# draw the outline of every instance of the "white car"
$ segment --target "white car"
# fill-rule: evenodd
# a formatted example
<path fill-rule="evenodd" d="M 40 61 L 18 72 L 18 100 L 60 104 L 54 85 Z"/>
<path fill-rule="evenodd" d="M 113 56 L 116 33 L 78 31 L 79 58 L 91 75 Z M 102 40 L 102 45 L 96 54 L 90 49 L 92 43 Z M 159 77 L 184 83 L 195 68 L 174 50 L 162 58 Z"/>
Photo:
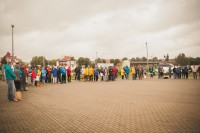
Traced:
<path fill-rule="evenodd" d="M 162 63 L 164 64 L 159 64 L 158 67 L 160 67 L 164 69 L 164 73 L 168 73 L 169 72 L 169 68 L 171 65 L 171 70 L 173 74 L 173 70 L 174 66 L 173 64 L 165 63 L 167 64 Z M 158 72 L 158 68 L 154 70 L 156 71 L 157 72 Z"/>

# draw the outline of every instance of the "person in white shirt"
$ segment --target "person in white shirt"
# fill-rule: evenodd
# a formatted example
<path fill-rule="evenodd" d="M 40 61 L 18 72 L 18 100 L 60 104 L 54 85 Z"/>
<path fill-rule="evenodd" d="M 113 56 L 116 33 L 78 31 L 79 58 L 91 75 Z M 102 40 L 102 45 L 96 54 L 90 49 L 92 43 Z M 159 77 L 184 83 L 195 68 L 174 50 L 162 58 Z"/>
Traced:
<path fill-rule="evenodd" d="M 81 71 L 81 73 L 83 81 L 84 81 L 85 77 L 85 66 L 83 64 Z"/>
<path fill-rule="evenodd" d="M 191 67 L 193 74 L 193 78 L 196 79 L 197 79 L 197 73 L 198 67 L 194 66 L 192 67 Z"/>

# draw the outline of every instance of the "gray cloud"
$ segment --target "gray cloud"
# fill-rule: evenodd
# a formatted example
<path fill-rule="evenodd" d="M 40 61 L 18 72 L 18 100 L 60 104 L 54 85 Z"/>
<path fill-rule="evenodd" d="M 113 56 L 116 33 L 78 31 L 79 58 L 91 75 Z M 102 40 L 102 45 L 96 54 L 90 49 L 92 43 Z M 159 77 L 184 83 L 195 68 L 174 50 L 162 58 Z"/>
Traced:
<path fill-rule="evenodd" d="M 198 50 L 200 47 L 200 8 L 199 10 L 200 0 L 175 0 L 177 1 L 170 0 L 166 1 L 154 0 L 147 1 L 135 0 L 128 0 L 124 1 L 120 0 L 103 0 L 99 1 L 91 0 L 76 0 L 70 1 L 62 0 L 58 1 L 52 0 L 19 0 L 15 1 L 9 0 L 0 0 L 0 56 L 3 56 L 7 51 L 11 51 L 11 28 L 10 24 L 15 24 L 14 31 L 15 56 L 16 55 L 28 62 L 32 56 L 38 55 L 43 55 L 50 59 L 54 58 L 58 58 L 63 55 L 71 55 L 77 58 L 81 56 L 89 57 L 94 60 L 96 51 L 98 51 L 98 56 L 104 58 L 121 58 L 126 56 L 130 58 L 138 56 L 146 56 L 145 42 L 148 42 L 149 52 L 150 56 L 156 56 L 161 58 L 165 54 L 169 53 L 170 57 L 173 58 L 181 52 L 185 52 L 188 56 L 200 56 Z"/>

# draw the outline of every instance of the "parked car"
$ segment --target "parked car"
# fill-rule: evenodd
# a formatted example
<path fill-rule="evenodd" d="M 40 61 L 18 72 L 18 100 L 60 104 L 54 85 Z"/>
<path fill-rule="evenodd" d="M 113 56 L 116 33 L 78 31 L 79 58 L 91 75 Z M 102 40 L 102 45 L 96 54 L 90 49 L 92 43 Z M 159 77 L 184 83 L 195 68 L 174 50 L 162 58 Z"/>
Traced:
<path fill-rule="evenodd" d="M 163 64 L 158 64 L 157 69 L 155 69 L 155 72 L 158 72 L 158 67 L 160 67 L 164 69 L 164 73 L 168 73 L 169 72 L 169 68 L 171 65 L 172 74 L 173 72 L 174 65 L 169 63 L 161 63 Z"/>

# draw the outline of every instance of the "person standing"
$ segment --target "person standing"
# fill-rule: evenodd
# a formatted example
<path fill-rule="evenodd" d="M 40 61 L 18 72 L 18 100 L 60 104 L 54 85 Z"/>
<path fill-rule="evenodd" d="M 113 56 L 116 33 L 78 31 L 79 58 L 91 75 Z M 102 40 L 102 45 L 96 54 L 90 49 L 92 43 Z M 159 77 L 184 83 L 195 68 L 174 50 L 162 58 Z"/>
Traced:
<path fill-rule="evenodd" d="M 104 71 L 103 67 L 101 67 L 100 72 L 101 81 L 104 81 Z"/>
<path fill-rule="evenodd" d="M 89 70 L 90 66 L 88 66 L 85 70 L 85 75 L 86 81 L 89 81 L 90 77 L 89 78 L 90 74 L 90 71 Z"/>
<path fill-rule="evenodd" d="M 47 71 L 46 70 L 43 66 L 41 71 L 42 79 L 42 83 L 45 84 L 46 76 Z"/>
<path fill-rule="evenodd" d="M 57 69 L 57 83 L 61 83 L 61 77 L 60 66 L 58 66 Z"/>
<path fill-rule="evenodd" d="M 107 67 L 105 67 L 104 72 L 105 77 L 105 81 L 108 81 L 108 75 L 109 71 Z"/>
<path fill-rule="evenodd" d="M 173 72 L 173 76 L 175 80 L 177 78 L 176 73 L 176 67 L 174 65 Z"/>
<path fill-rule="evenodd" d="M 60 69 L 60 72 L 62 76 L 62 82 L 60 83 L 66 83 L 66 70 L 63 65 L 62 65 Z"/>
<path fill-rule="evenodd" d="M 135 68 L 133 65 L 131 68 L 132 79 L 135 80 L 135 72 L 136 74 Z"/>
<path fill-rule="evenodd" d="M 36 77 L 36 73 L 34 67 L 32 70 L 32 84 L 33 88 L 35 85 Z"/>
<path fill-rule="evenodd" d="M 125 77 L 127 81 L 129 78 L 130 69 L 129 69 L 127 65 L 124 69 L 125 71 Z"/>
<path fill-rule="evenodd" d="M 26 74 L 27 76 L 25 65 L 22 65 L 20 69 L 22 73 L 21 84 L 21 91 L 27 91 L 26 88 Z"/>
<path fill-rule="evenodd" d="M 57 71 L 58 71 L 55 65 L 52 69 L 53 82 L 54 83 L 52 84 L 57 83 Z"/>
<path fill-rule="evenodd" d="M 114 65 L 112 68 L 112 77 L 113 75 L 112 80 L 115 81 L 115 79 L 117 76 L 116 77 L 117 73 L 117 70 Z"/>
<path fill-rule="evenodd" d="M 139 65 L 135 67 L 136 72 L 135 77 L 136 80 L 138 76 L 139 78 Z"/>
<path fill-rule="evenodd" d="M 153 78 L 154 73 L 154 69 L 152 65 L 150 65 L 149 70 L 150 74 L 150 78 Z"/>
<path fill-rule="evenodd" d="M 139 74 L 138 72 L 139 80 L 142 80 L 143 74 L 143 69 L 141 65 L 139 65 L 138 70 Z"/>
<path fill-rule="evenodd" d="M 76 69 L 76 80 L 79 81 L 80 81 L 81 69 L 79 65 L 78 66 Z"/>
<path fill-rule="evenodd" d="M 50 83 L 51 83 L 51 69 L 49 65 L 47 68 L 47 82 Z"/>
<path fill-rule="evenodd" d="M 89 70 L 90 81 L 93 81 L 94 74 L 94 70 L 92 66 L 91 66 Z"/>
<path fill-rule="evenodd" d="M 84 64 L 81 69 L 81 76 L 83 81 L 84 81 L 86 77 L 85 78 L 86 72 L 86 70 Z"/>
<path fill-rule="evenodd" d="M 200 78 L 200 64 L 197 71 L 199 75 L 199 80 Z"/>
<path fill-rule="evenodd" d="M 67 70 L 68 82 L 71 82 L 71 74 L 72 70 L 71 72 L 71 67 L 69 66 Z"/>
<path fill-rule="evenodd" d="M 124 79 L 124 75 L 125 73 L 123 68 L 121 68 L 121 75 L 122 79 Z"/>
<path fill-rule="evenodd" d="M 15 66 L 14 73 L 16 76 L 16 78 L 14 80 L 15 87 L 16 89 L 16 93 L 14 93 L 19 95 L 15 95 L 15 97 L 14 101 L 20 101 L 21 99 L 21 94 L 20 90 L 21 86 L 22 72 L 20 69 L 18 64 Z"/>
<path fill-rule="evenodd" d="M 114 79 L 112 79 L 113 77 L 112 72 L 113 70 L 111 66 L 110 66 L 108 70 L 109 72 L 109 76 L 108 80 L 110 81 Z"/>
<path fill-rule="evenodd" d="M 95 81 L 98 81 L 99 71 L 100 70 L 96 67 L 94 71 L 95 79 Z"/>
<path fill-rule="evenodd" d="M 188 79 L 188 76 L 189 70 L 187 66 L 184 67 L 185 79 Z"/>
<path fill-rule="evenodd" d="M 192 67 L 193 77 L 195 79 L 197 79 L 197 69 L 199 69 L 195 66 Z"/>
<path fill-rule="evenodd" d="M 169 68 L 169 78 L 171 79 L 172 72 L 171 65 Z"/>
<path fill-rule="evenodd" d="M 11 61 L 6 61 L 9 63 L 5 65 L 4 68 L 6 77 L 6 81 L 8 86 L 8 92 L 7 96 L 8 100 L 13 101 L 14 101 L 14 95 L 15 89 L 14 84 L 14 80 L 16 77 L 16 76 L 13 72 L 11 67 L 12 65 Z"/>
<path fill-rule="evenodd" d="M 74 69 L 75 75 L 75 80 L 79 80 L 77 78 L 77 70 L 78 66 Z"/>

